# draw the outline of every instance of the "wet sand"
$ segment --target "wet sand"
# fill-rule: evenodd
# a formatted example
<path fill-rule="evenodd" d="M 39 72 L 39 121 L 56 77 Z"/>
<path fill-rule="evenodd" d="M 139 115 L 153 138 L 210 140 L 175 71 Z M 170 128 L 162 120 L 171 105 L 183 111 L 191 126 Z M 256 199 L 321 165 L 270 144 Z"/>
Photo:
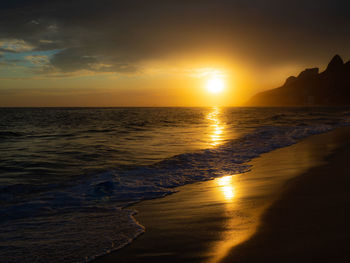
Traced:
<path fill-rule="evenodd" d="M 232 249 L 222 262 L 242 262 L 246 263 L 253 262 L 328 262 L 336 263 L 343 262 L 350 262 L 350 162 L 350 131 L 345 137 L 343 133 L 343 144 L 335 153 L 328 157 L 325 165 L 314 167 L 301 176 L 291 181 L 279 200 L 272 205 L 266 212 L 256 234 L 248 241 Z"/>
<path fill-rule="evenodd" d="M 346 167 L 347 161 L 346 157 L 350 155 L 350 147 L 343 147 L 350 143 L 350 129 L 340 129 L 329 133 L 312 136 L 294 145 L 267 153 L 252 161 L 253 170 L 245 174 L 229 175 L 210 181 L 197 183 L 178 188 L 178 193 L 159 199 L 144 201 L 132 207 L 138 211 L 137 220 L 146 227 L 146 232 L 127 247 L 96 259 L 94 262 L 253 262 L 289 262 L 293 261 L 312 262 L 342 262 L 346 261 L 323 261 L 323 256 L 317 256 L 326 253 L 325 244 L 329 250 L 329 255 L 340 257 L 348 255 L 346 245 L 348 229 L 346 225 L 348 217 L 346 209 L 350 199 L 348 195 L 348 182 L 346 174 L 350 175 L 350 168 Z M 339 248 L 338 255 L 333 255 L 334 248 Z M 341 242 L 343 246 L 338 246 L 333 242 Z"/>

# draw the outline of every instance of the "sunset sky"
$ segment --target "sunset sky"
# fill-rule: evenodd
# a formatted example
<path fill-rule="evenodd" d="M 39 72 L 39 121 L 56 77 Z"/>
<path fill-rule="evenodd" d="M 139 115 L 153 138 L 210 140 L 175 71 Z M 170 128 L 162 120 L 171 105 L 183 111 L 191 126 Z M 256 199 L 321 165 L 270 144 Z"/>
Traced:
<path fill-rule="evenodd" d="M 214 106 L 239 106 L 257 92 L 282 85 L 287 76 L 298 74 L 303 68 L 319 66 L 323 69 L 334 54 L 338 53 L 347 61 L 350 57 L 350 1 L 316 1 L 210 0 L 161 0 L 97 1 L 85 0 L 77 1 L 53 0 L 47 1 L 11 0 L 0 2 L 0 106 Z M 214 82 L 224 86 L 221 92 L 210 92 L 209 84 Z"/>

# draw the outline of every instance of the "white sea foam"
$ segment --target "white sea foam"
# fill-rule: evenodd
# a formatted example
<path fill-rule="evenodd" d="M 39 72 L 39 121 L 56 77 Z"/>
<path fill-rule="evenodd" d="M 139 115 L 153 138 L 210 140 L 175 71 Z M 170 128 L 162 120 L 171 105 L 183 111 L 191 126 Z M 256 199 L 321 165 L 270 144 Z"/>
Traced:
<path fill-rule="evenodd" d="M 318 120 L 315 125 L 310 125 L 314 117 L 309 114 L 298 120 L 298 126 L 285 126 L 285 119 L 289 119 L 286 123 L 294 122 L 292 115 L 282 114 L 271 115 L 266 121 L 267 126 L 261 126 L 253 130 L 248 128 L 243 136 L 227 142 L 215 148 L 206 149 L 177 155 L 149 165 L 137 165 L 125 167 L 121 167 L 80 179 L 76 179 L 68 184 L 51 184 L 35 186 L 31 185 L 19 184 L 0 186 L 0 196 L 1 200 L 0 213 L 0 226 L 2 230 L 0 237 L 0 258 L 5 262 L 82 262 L 89 261 L 98 256 L 123 247 L 144 232 L 144 228 L 133 218 L 134 211 L 127 208 L 130 204 L 147 199 L 162 197 L 177 191 L 176 187 L 190 183 L 207 180 L 221 176 L 247 172 L 251 167 L 246 163 L 264 153 L 293 144 L 308 136 L 329 131 L 337 127 L 349 124 L 348 112 L 339 120 L 326 119 Z M 271 126 L 270 122 L 278 125 Z M 250 125 L 247 121 L 246 128 Z"/>
<path fill-rule="evenodd" d="M 293 144 L 310 135 L 321 133 L 331 130 L 333 126 L 325 125 L 313 126 L 281 127 L 261 127 L 253 132 L 214 149 L 209 149 L 175 156 L 152 165 L 136 167 L 130 170 L 120 171 L 111 171 L 97 175 L 89 180 L 82 181 L 77 185 L 56 191 L 45 192 L 25 204 L 18 204 L 1 208 L 1 215 L 16 215 L 11 221 L 3 222 L 2 229 L 6 229 L 7 249 L 0 255 L 8 262 L 33 262 L 62 262 L 65 258 L 72 262 L 80 262 L 92 259 L 96 256 L 125 246 L 144 231 L 143 227 L 138 224 L 133 217 L 133 211 L 122 208 L 135 202 L 146 199 L 161 197 L 174 192 L 176 187 L 189 183 L 206 180 L 224 175 L 242 173 L 250 169 L 247 162 L 263 153 Z M 20 228 L 30 234 L 19 242 L 25 242 L 25 248 L 21 247 L 16 240 L 16 228 Z M 44 242 L 45 236 L 50 237 L 50 243 Z"/>

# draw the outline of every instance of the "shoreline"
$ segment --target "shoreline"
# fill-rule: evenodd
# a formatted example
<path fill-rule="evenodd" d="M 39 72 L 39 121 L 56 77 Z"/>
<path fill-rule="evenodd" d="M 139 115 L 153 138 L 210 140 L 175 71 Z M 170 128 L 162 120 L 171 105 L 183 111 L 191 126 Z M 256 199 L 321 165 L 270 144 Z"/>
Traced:
<path fill-rule="evenodd" d="M 248 163 L 253 165 L 252 171 L 234 176 L 222 183 L 220 178 L 212 180 L 179 187 L 179 192 L 162 198 L 143 201 L 130 207 L 138 211 L 136 221 L 146 227 L 146 232 L 124 248 L 97 258 L 91 262 L 176 262 L 217 262 L 224 258 L 228 261 L 227 253 L 232 254 L 231 248 L 254 236 L 255 229 L 259 233 L 261 215 L 274 201 L 279 199 L 286 183 L 310 169 L 324 165 L 324 159 L 335 149 L 339 147 L 338 137 L 344 133 L 349 134 L 348 129 L 344 128 L 322 134 L 311 136 L 293 145 L 275 150 L 264 154 Z M 276 176 L 270 176 L 272 172 Z"/>
<path fill-rule="evenodd" d="M 300 176 L 294 178 L 289 181 L 280 197 L 266 211 L 261 219 L 261 223 L 256 233 L 247 241 L 233 248 L 220 263 L 230 262 L 241 263 L 259 262 L 263 259 L 267 262 L 319 262 L 345 262 L 350 262 L 350 249 L 348 245 L 350 241 L 350 213 L 347 209 L 350 205 L 350 168 L 347 164 L 350 153 L 350 128 L 343 128 L 344 132 L 338 132 L 342 142 L 333 153 L 327 156 L 323 165 L 313 167 Z"/>

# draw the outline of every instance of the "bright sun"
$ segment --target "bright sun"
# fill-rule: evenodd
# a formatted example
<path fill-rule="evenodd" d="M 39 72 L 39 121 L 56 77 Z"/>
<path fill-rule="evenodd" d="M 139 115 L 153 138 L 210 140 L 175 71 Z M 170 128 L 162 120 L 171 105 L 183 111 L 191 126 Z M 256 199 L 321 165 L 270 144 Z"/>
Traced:
<path fill-rule="evenodd" d="M 211 93 L 216 94 L 220 93 L 224 90 L 225 84 L 222 78 L 221 78 L 217 76 L 214 76 L 210 78 L 207 83 L 207 90 Z"/>

